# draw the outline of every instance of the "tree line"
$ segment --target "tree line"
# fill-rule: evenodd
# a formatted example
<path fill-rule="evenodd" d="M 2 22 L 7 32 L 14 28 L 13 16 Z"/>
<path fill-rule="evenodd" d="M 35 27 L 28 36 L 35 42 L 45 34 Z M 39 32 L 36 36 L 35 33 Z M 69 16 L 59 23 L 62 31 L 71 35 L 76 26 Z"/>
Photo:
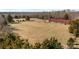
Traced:
<path fill-rule="evenodd" d="M 70 20 L 71 19 L 70 14 L 66 13 L 65 13 L 63 17 L 54 17 L 57 15 L 51 16 L 53 15 L 42 15 L 38 14 L 38 15 L 27 16 L 23 15 L 24 16 L 18 16 L 16 15 L 13 17 L 9 14 L 7 17 L 8 22 L 10 23 L 14 22 L 13 19 L 14 18 L 19 19 L 20 18 L 24 18 L 29 21 L 31 17 L 39 18 L 40 19 L 44 19 L 42 20 L 47 19 L 48 19 L 52 17 L 53 18 L 62 18 L 68 20 Z"/>
<path fill-rule="evenodd" d="M 12 17 L 10 14 L 6 17 L 4 16 L 6 15 L 2 15 L 2 16 L 5 20 L 4 24 L 5 23 L 6 24 L 10 23 L 14 23 L 14 22 L 13 18 L 17 19 L 24 18 L 25 18 L 26 21 L 30 21 L 30 17 L 28 16 L 24 16 L 20 17 L 22 16 L 16 16 L 15 14 L 15 17 Z"/>

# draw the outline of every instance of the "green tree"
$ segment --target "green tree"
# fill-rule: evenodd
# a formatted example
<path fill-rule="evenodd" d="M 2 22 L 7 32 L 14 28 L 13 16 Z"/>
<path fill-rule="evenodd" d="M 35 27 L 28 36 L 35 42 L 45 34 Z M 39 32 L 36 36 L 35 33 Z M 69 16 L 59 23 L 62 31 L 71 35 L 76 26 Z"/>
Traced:
<path fill-rule="evenodd" d="M 77 20 L 72 21 L 69 27 L 69 32 L 73 34 L 74 34 L 76 40 L 76 36 L 77 38 L 79 35 L 79 19 L 75 19 Z"/>
<path fill-rule="evenodd" d="M 16 19 L 20 18 L 18 17 L 20 16 L 15 16 Z"/>
<path fill-rule="evenodd" d="M 70 38 L 67 42 L 68 47 L 72 49 L 73 47 L 74 49 L 74 46 L 75 40 L 72 38 Z"/>
<path fill-rule="evenodd" d="M 13 17 L 9 14 L 7 17 L 8 22 L 10 23 L 14 22 L 13 19 Z"/>
<path fill-rule="evenodd" d="M 41 47 L 41 45 L 38 41 L 36 44 L 35 42 L 34 48 L 36 49 L 40 49 Z"/>
<path fill-rule="evenodd" d="M 44 49 L 48 49 L 49 47 L 49 40 L 47 39 L 45 39 L 42 44 L 42 48 Z"/>
<path fill-rule="evenodd" d="M 69 19 L 69 15 L 67 13 L 64 15 L 64 19 L 68 20 Z"/>
<path fill-rule="evenodd" d="M 58 49 L 63 48 L 60 42 L 58 42 L 58 40 L 54 38 L 53 39 L 52 44 L 54 49 Z"/>
<path fill-rule="evenodd" d="M 42 46 L 42 48 L 47 49 L 59 49 L 63 48 L 61 44 L 62 43 L 59 43 L 57 39 L 53 38 L 50 38 L 50 40 L 46 39 L 47 40 L 43 41 Z"/>
<path fill-rule="evenodd" d="M 0 48 L 9 49 L 17 49 L 22 48 L 23 44 L 24 44 L 23 40 L 20 39 L 20 37 L 12 33 L 6 33 L 3 35 L 3 39 L 1 40 L 1 44 Z"/>
<path fill-rule="evenodd" d="M 30 21 L 30 17 L 28 16 L 24 17 L 26 18 L 26 20 Z"/>
<path fill-rule="evenodd" d="M 22 48 L 26 49 L 30 49 L 33 48 L 32 45 L 27 41 L 29 40 L 25 40 L 24 44 Z"/>

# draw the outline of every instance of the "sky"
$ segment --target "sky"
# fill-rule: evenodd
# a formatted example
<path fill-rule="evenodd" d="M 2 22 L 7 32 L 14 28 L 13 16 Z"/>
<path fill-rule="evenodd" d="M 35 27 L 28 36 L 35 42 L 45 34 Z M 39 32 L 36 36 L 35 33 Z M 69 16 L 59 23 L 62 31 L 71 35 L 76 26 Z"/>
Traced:
<path fill-rule="evenodd" d="M 28 11 L 29 13 L 29 11 L 33 12 L 32 11 L 34 12 L 37 11 L 35 12 L 40 11 L 47 11 L 56 10 L 69 9 L 76 9 L 74 10 L 79 9 L 79 1 L 77 0 L 0 0 L 0 11 L 4 12 L 5 11 Z"/>

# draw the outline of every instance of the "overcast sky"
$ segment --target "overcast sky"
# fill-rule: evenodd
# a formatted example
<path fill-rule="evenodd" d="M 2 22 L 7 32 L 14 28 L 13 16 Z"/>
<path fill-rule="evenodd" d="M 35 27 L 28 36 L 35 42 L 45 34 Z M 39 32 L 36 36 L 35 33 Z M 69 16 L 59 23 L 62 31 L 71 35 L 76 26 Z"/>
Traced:
<path fill-rule="evenodd" d="M 77 0 L 0 0 L 0 11 L 46 11 L 55 10 L 58 9 L 56 10 L 60 9 L 58 10 L 67 9 L 79 9 L 79 1 Z"/>

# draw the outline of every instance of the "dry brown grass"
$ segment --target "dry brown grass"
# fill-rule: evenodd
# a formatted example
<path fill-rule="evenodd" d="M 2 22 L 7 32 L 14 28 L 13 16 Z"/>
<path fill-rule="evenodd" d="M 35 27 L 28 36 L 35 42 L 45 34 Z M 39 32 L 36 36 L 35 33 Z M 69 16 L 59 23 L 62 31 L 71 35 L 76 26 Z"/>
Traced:
<path fill-rule="evenodd" d="M 41 42 L 45 39 L 48 38 L 55 37 L 59 40 L 58 41 L 62 43 L 62 45 L 66 47 L 66 43 L 69 38 L 74 36 L 68 32 L 68 26 L 70 25 L 66 25 L 58 23 L 52 23 L 54 22 L 50 23 L 46 23 L 41 20 L 42 21 L 37 21 L 37 19 L 34 19 L 35 21 L 28 21 L 17 24 L 12 24 L 10 25 L 16 29 L 18 30 L 13 30 L 14 32 L 19 34 L 19 35 L 23 37 L 21 38 L 28 39 L 29 39 L 29 42 L 32 43 L 39 42 L 37 41 Z M 33 20 L 33 18 L 31 19 L 32 20 Z"/>

